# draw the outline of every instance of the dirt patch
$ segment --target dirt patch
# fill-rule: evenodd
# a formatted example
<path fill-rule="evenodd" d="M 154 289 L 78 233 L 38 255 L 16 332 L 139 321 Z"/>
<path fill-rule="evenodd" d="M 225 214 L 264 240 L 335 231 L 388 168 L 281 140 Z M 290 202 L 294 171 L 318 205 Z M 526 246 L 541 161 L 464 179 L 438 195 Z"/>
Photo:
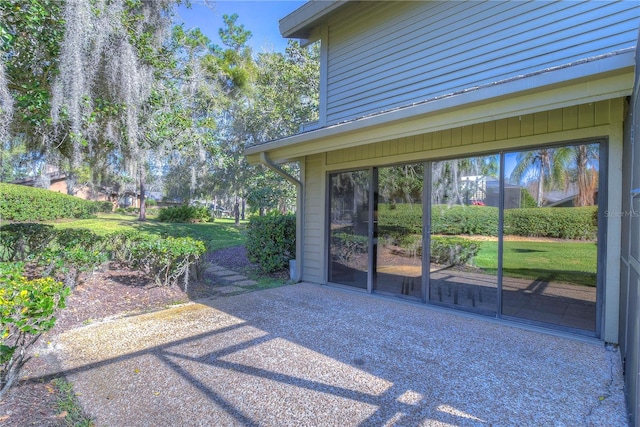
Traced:
<path fill-rule="evenodd" d="M 130 270 L 116 264 L 111 264 L 102 270 L 82 277 L 81 282 L 67 299 L 67 308 L 60 311 L 55 327 L 40 338 L 35 347 L 43 348 L 54 336 L 67 330 L 115 316 L 133 315 L 156 310 L 212 295 L 215 284 L 208 280 L 202 280 L 190 284 L 186 290 L 175 287 L 161 287 L 138 272 Z M 11 389 L 0 402 L 0 426 L 38 426 L 55 427 L 68 425 L 64 413 L 58 413 L 57 400 L 63 398 L 53 381 L 61 375 L 51 374 L 58 371 L 55 356 L 51 354 L 38 354 L 36 350 L 23 369 L 20 382 Z M 207 260 L 227 268 L 245 273 L 255 268 L 247 259 L 245 247 L 239 246 L 213 252 L 207 255 Z M 272 276 L 278 278 L 287 272 Z"/>

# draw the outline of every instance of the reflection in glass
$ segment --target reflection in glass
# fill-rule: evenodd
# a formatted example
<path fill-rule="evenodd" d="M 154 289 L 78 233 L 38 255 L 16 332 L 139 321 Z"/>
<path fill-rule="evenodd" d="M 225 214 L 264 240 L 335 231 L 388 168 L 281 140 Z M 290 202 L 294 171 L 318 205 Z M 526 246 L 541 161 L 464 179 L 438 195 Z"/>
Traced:
<path fill-rule="evenodd" d="M 530 150 L 505 155 L 505 183 L 520 190 L 520 204 L 505 204 L 503 252 L 502 309 L 503 315 L 595 332 L 596 325 L 597 239 L 597 200 L 599 165 L 599 144 L 591 144 Z"/>
<path fill-rule="evenodd" d="M 424 176 L 424 164 L 409 164 L 399 166 L 381 168 L 377 170 L 377 189 L 374 216 L 376 220 L 377 241 L 375 277 L 373 287 L 375 291 L 408 296 L 422 299 L 422 195 Z"/>
<path fill-rule="evenodd" d="M 329 282 L 367 289 L 368 253 L 369 172 L 370 171 L 355 171 L 333 174 L 329 177 L 330 193 L 330 245 Z"/>
<path fill-rule="evenodd" d="M 431 224 L 429 298 L 431 302 L 487 313 L 495 313 L 497 308 L 497 250 L 499 191 L 499 155 L 494 155 L 434 162 L 432 166 Z M 477 266 L 477 259 L 482 255 L 484 269 Z"/>

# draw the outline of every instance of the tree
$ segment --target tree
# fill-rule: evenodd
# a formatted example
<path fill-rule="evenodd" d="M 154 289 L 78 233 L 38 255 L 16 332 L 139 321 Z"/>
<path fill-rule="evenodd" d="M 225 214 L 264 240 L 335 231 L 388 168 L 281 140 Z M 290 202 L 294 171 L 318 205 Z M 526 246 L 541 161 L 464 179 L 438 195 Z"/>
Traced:
<path fill-rule="evenodd" d="M 564 180 L 566 167 L 572 155 L 571 151 L 566 147 L 560 147 L 556 148 L 545 148 L 537 150 L 520 152 L 517 157 L 516 161 L 516 165 L 510 175 L 510 179 L 519 183 L 524 179 L 529 179 L 533 176 L 537 181 L 537 188 L 536 203 L 538 207 L 542 206 L 544 199 L 544 191 L 551 188 Z"/>
<path fill-rule="evenodd" d="M 578 189 L 578 193 L 574 201 L 574 206 L 592 206 L 595 202 L 594 194 L 598 186 L 598 173 L 595 166 L 599 159 L 599 144 L 592 144 L 590 145 L 580 145 L 572 147 L 576 170 L 576 181 Z"/>

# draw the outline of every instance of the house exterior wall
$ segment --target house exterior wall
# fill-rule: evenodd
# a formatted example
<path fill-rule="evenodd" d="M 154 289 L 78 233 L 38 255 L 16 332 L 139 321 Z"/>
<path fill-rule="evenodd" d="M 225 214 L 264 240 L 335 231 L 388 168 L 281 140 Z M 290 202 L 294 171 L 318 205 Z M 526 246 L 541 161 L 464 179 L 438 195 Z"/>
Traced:
<path fill-rule="evenodd" d="M 407 162 L 455 157 L 504 150 L 511 150 L 545 144 L 590 140 L 608 142 L 608 181 L 611 188 L 620 188 L 622 180 L 622 141 L 625 100 L 618 98 L 469 125 L 331 151 L 306 157 L 305 166 L 307 181 L 305 185 L 305 239 L 303 280 L 318 283 L 327 283 L 326 193 L 326 177 L 328 172 Z M 602 338 L 608 342 L 618 342 L 619 298 L 620 217 L 612 216 L 607 218 L 607 253 L 605 277 L 604 312 Z M 621 195 L 619 191 L 609 191 L 607 195 L 607 210 L 621 210 Z"/>
<path fill-rule="evenodd" d="M 625 128 L 623 158 L 623 180 L 622 187 L 623 201 L 620 216 L 622 220 L 620 274 L 621 289 L 620 328 L 620 345 L 621 355 L 625 365 L 625 388 L 630 416 L 631 425 L 638 425 L 640 421 L 640 240 L 640 194 L 636 193 L 640 187 L 640 148 L 638 147 L 640 131 L 640 58 L 637 57 L 636 82 L 630 105 Z"/>
<path fill-rule="evenodd" d="M 360 2 L 349 4 L 330 18 L 324 30 L 324 45 L 328 48 L 325 81 L 326 87 L 323 123 L 332 124 L 440 96 L 581 60 L 634 47 L 636 43 L 640 6 L 639 2 L 455 2 L 430 1 L 426 2 Z"/>

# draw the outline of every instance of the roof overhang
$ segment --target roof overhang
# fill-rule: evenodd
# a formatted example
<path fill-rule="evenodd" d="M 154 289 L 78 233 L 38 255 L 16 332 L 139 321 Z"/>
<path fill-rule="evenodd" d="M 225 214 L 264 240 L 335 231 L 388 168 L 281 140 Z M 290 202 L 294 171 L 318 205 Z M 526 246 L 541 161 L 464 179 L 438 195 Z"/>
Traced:
<path fill-rule="evenodd" d="M 511 117 L 631 95 L 634 83 L 635 59 L 635 49 L 628 49 L 623 52 L 597 59 L 584 61 L 531 74 L 439 97 L 409 106 L 383 112 L 249 147 L 245 152 L 249 163 L 259 163 L 260 152 L 267 153 L 272 160 L 278 163 L 292 161 L 304 156 L 388 140 Z"/>
<path fill-rule="evenodd" d="M 328 15 L 348 2 L 348 0 L 312 0 L 297 9 L 279 21 L 279 27 L 281 35 L 286 38 L 309 39 L 313 30 L 318 24 L 326 19 Z"/>

